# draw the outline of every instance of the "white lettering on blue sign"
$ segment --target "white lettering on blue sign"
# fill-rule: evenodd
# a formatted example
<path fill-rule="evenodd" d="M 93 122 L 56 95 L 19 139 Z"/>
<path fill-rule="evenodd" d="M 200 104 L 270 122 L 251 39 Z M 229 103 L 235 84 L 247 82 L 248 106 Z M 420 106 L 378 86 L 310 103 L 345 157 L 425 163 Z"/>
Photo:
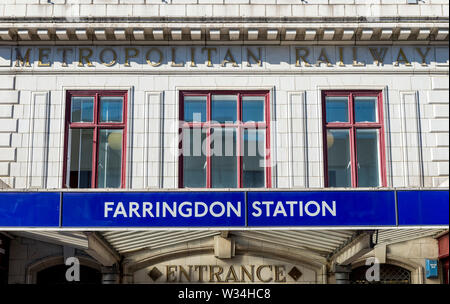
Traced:
<path fill-rule="evenodd" d="M 304 204 L 303 205 L 303 201 L 280 201 L 276 202 L 272 201 L 254 201 L 251 205 L 254 211 L 250 214 L 255 217 L 259 217 L 263 215 L 265 210 L 265 217 L 275 217 L 279 216 L 288 217 L 293 217 L 297 214 L 302 217 L 305 213 L 307 216 L 314 217 L 320 214 L 324 217 L 328 215 L 327 214 L 335 217 L 337 213 L 336 206 L 336 201 L 332 201 L 331 205 L 325 201 L 322 201 L 320 205 L 317 201 L 309 201 Z"/>
<path fill-rule="evenodd" d="M 154 218 L 177 217 L 179 216 L 187 218 L 192 217 L 204 217 L 208 215 L 215 217 L 221 217 L 225 215 L 228 218 L 235 216 L 240 217 L 242 213 L 241 206 L 241 202 L 237 202 L 234 204 L 231 202 L 224 203 L 219 201 L 214 202 L 209 205 L 203 202 L 194 202 L 184 201 L 179 204 L 176 202 L 144 202 L 140 203 L 136 202 L 130 202 L 126 203 L 120 202 L 104 202 L 104 217 L 107 218 L 111 217 L 115 218 L 119 217 L 126 218 L 131 218 L 135 217 L 140 218 L 144 218 L 149 217 Z"/>

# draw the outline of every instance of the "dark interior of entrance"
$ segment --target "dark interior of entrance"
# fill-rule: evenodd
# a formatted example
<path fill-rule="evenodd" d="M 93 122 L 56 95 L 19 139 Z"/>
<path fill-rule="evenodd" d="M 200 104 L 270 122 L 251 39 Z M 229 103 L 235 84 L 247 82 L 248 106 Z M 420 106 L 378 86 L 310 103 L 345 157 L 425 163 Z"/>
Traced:
<path fill-rule="evenodd" d="M 350 282 L 353 284 L 411 284 L 411 272 L 401 267 L 393 265 L 387 264 L 380 264 L 380 281 L 375 281 L 369 282 L 366 278 L 366 273 L 370 266 L 361 266 L 353 269 L 350 275 Z"/>
<path fill-rule="evenodd" d="M 63 265 L 56 265 L 42 270 L 37 273 L 37 278 L 36 283 L 39 284 L 101 284 L 101 275 L 100 271 L 80 264 L 80 282 L 68 282 L 66 279 L 66 272 L 69 266 Z"/>

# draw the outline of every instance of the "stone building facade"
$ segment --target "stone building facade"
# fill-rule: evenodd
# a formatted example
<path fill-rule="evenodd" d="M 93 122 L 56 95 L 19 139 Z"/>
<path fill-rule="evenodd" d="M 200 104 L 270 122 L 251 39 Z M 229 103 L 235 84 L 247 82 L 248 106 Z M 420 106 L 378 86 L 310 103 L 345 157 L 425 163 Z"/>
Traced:
<path fill-rule="evenodd" d="M 325 191 L 332 186 L 347 191 L 360 187 L 374 191 L 386 189 L 447 191 L 449 186 L 449 113 L 448 0 L 307 0 L 3 0 L 0 4 L 0 186 L 3 192 L 66 191 L 70 188 L 120 188 L 124 191 L 175 191 L 180 188 L 252 189 L 256 187 L 305 191 Z M 36 283 L 38 271 L 61 264 L 64 257 L 79 256 L 83 265 L 104 273 L 115 282 L 144 283 L 198 280 L 204 265 L 204 282 L 252 282 L 331 283 L 353 276 L 368 257 L 377 257 L 383 264 L 393 266 L 385 272 L 395 273 L 397 267 L 406 270 L 409 283 L 442 283 L 445 269 L 437 277 L 427 278 L 425 274 L 426 260 L 438 260 L 438 240 L 449 227 L 437 226 L 402 229 L 361 228 L 309 230 L 291 226 L 283 230 L 181 230 L 124 232 L 99 230 L 92 233 L 30 229 L 4 229 L 2 236 L 9 240 L 8 283 Z M 237 163 L 232 182 L 226 173 L 230 165 L 225 159 L 215 172 L 214 160 L 205 160 L 205 171 L 196 165 L 199 160 L 180 157 L 180 121 L 188 119 L 188 130 L 198 121 L 189 117 L 188 106 L 199 104 L 188 96 L 204 98 L 205 106 L 200 122 L 214 120 L 211 108 L 216 96 L 238 96 L 238 113 L 222 112 L 245 120 L 245 102 L 260 99 L 262 135 L 253 135 L 265 145 L 265 152 L 260 157 L 271 164 L 266 169 L 247 173 L 242 161 Z M 119 150 L 118 165 L 107 172 L 101 148 L 102 134 L 83 135 L 82 128 L 105 130 L 106 149 Z M 120 120 L 102 120 L 101 99 L 122 98 Z M 336 266 L 338 258 L 362 243 L 367 245 L 358 257 L 348 258 L 342 269 Z M 356 134 L 363 127 L 376 143 L 363 148 Z M 360 170 L 356 145 L 369 156 L 367 174 Z M 76 102 L 87 115 L 98 114 L 100 118 L 74 120 Z M 370 99 L 370 106 L 361 110 L 366 117 L 359 121 L 354 105 Z M 349 102 L 343 113 L 339 111 L 339 98 L 348 98 Z M 251 134 L 251 127 L 235 124 L 228 128 L 244 129 Z M 338 108 L 333 121 L 328 101 Z M 240 147 L 248 137 L 239 137 L 233 142 Z M 336 150 L 343 141 L 352 148 L 341 150 Z M 95 148 L 81 149 L 83 139 Z M 204 184 L 194 184 L 199 175 L 205 178 Z M 249 116 L 257 117 L 260 113 L 255 109 Z M 342 134 L 342 128 L 354 133 Z M 87 163 L 81 158 L 89 154 Z"/>

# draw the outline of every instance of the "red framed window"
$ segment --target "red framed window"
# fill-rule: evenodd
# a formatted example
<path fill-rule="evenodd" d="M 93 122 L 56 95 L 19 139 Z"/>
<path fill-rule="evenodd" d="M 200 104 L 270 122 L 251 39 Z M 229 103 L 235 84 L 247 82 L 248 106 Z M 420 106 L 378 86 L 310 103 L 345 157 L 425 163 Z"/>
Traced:
<path fill-rule="evenodd" d="M 270 150 L 270 136 L 269 91 L 181 91 L 179 112 L 180 126 L 179 188 L 256 188 L 271 187 Z"/>
<path fill-rule="evenodd" d="M 322 91 L 323 129 L 325 183 L 325 187 L 386 187 L 385 159 L 384 150 L 384 135 L 382 101 L 381 91 Z"/>
<path fill-rule="evenodd" d="M 65 150 L 63 186 L 69 188 L 125 188 L 125 173 L 127 118 L 127 91 L 88 91 L 68 91 L 66 103 Z"/>

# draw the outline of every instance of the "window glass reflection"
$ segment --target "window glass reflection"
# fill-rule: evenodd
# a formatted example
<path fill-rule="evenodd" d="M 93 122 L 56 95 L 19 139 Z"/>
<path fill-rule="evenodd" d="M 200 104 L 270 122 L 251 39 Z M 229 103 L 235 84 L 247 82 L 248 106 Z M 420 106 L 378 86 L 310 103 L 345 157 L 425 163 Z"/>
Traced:
<path fill-rule="evenodd" d="M 191 129 L 184 129 L 183 132 L 183 183 L 184 187 L 195 188 L 199 188 L 206 187 L 206 155 L 204 152 L 204 147 L 206 139 L 206 133 L 199 128 L 195 128 Z"/>
<path fill-rule="evenodd" d="M 347 122 L 349 121 L 348 116 L 348 98 L 346 97 L 326 97 L 326 122 Z"/>
<path fill-rule="evenodd" d="M 252 188 L 265 187 L 265 161 L 264 157 L 265 153 L 265 130 L 255 130 L 247 129 L 243 132 L 244 154 L 243 152 L 242 163 L 243 168 L 242 185 L 244 187 Z"/>
<path fill-rule="evenodd" d="M 328 172 L 328 185 L 331 187 L 351 187 L 351 174 L 350 151 L 350 145 L 349 130 L 345 130 L 327 129 L 327 140 Z"/>
<path fill-rule="evenodd" d="M 355 115 L 355 122 L 377 122 L 377 98 L 375 97 L 355 97 L 354 101 Z"/>
<path fill-rule="evenodd" d="M 379 131 L 374 129 L 357 129 L 356 132 L 357 157 L 358 179 L 358 187 L 377 187 L 380 185 L 379 170 Z"/>
<path fill-rule="evenodd" d="M 71 122 L 93 122 L 94 97 L 72 97 L 71 104 Z"/>
<path fill-rule="evenodd" d="M 102 129 L 99 132 L 98 170 L 98 188 L 117 188 L 121 186 L 121 177 L 122 155 L 122 130 Z"/>
<path fill-rule="evenodd" d="M 264 121 L 264 97 L 258 96 L 252 97 L 254 96 L 249 96 L 245 97 L 245 95 L 242 99 L 242 121 L 245 122 L 252 121 L 257 122 Z"/>
<path fill-rule="evenodd" d="M 185 97 L 184 98 L 184 121 L 189 122 L 205 122 L 207 117 L 206 102 L 207 97 L 205 96 L 187 96 Z"/>
<path fill-rule="evenodd" d="M 237 119 L 237 95 L 213 95 L 211 102 L 211 111 L 212 121 L 221 123 L 230 122 L 235 122 Z"/>
<path fill-rule="evenodd" d="M 122 122 L 123 104 L 123 98 L 121 97 L 101 97 L 100 102 L 100 122 Z"/>
<path fill-rule="evenodd" d="M 70 143 L 69 166 L 69 188 L 91 188 L 92 168 L 92 160 L 93 138 L 93 129 L 70 129 L 69 134 Z"/>
<path fill-rule="evenodd" d="M 237 187 L 237 166 L 236 143 L 236 129 L 221 129 L 217 128 L 212 130 L 211 141 L 211 186 L 214 188 L 232 188 Z"/>

